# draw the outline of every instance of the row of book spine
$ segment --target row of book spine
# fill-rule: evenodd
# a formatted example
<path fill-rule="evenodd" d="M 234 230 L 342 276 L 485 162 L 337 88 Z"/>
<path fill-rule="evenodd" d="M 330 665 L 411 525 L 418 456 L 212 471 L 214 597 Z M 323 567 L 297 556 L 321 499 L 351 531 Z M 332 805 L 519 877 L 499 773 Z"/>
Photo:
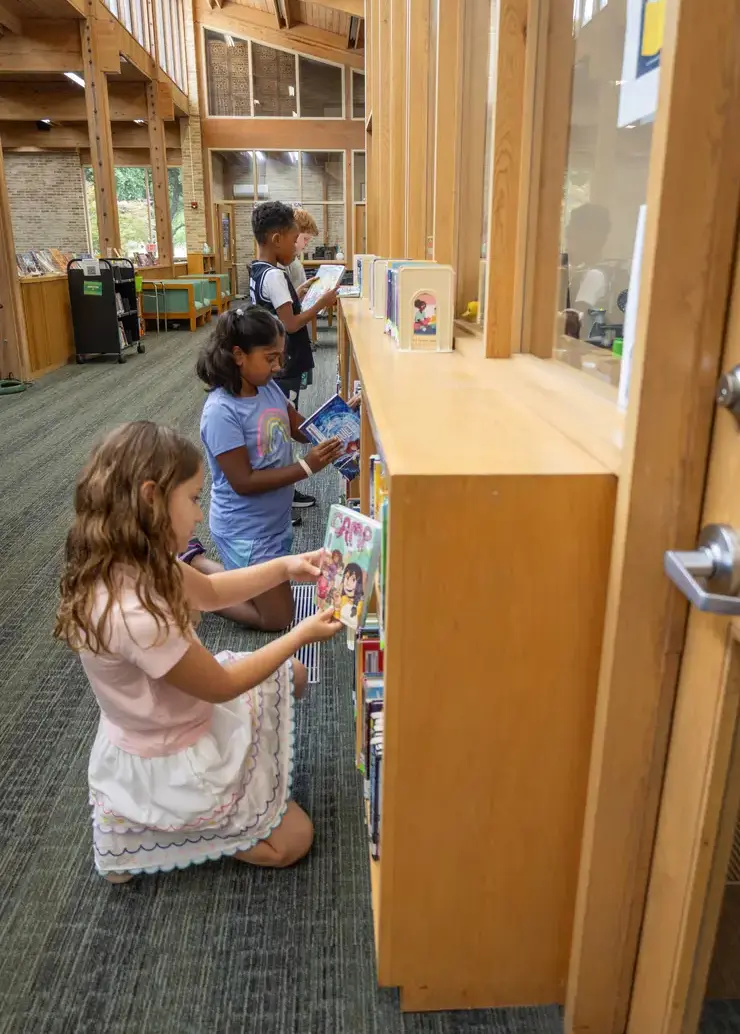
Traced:
<path fill-rule="evenodd" d="M 361 730 L 362 734 L 357 763 L 364 780 L 364 794 L 367 805 L 367 819 L 371 856 L 377 860 L 380 856 L 382 766 L 384 743 L 384 652 L 381 645 L 377 619 L 371 617 L 358 633 L 358 681 L 355 694 L 355 708 L 360 708 L 362 717 Z"/>

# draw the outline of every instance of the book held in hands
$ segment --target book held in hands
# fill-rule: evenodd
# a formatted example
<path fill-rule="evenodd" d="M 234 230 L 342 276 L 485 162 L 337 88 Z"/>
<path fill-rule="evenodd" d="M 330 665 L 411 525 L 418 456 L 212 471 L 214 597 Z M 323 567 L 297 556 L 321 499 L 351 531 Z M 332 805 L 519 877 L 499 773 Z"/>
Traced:
<path fill-rule="evenodd" d="M 322 295 L 338 286 L 345 272 L 345 266 L 340 264 L 322 264 L 317 270 L 315 276 L 315 282 L 311 284 L 302 301 L 301 308 L 305 312 L 318 302 Z"/>
<path fill-rule="evenodd" d="M 358 412 L 350 408 L 346 402 L 337 394 L 331 398 L 300 425 L 300 431 L 315 445 L 333 437 L 339 438 L 344 447 L 339 457 L 332 462 L 349 482 L 359 475 L 360 421 Z"/>
<path fill-rule="evenodd" d="M 321 611 L 332 608 L 337 619 L 353 631 L 357 630 L 372 590 L 379 559 L 381 527 L 378 522 L 348 508 L 336 504 L 331 507 L 324 542 L 324 556 L 321 566 L 321 573 L 316 586 L 316 607 Z"/>

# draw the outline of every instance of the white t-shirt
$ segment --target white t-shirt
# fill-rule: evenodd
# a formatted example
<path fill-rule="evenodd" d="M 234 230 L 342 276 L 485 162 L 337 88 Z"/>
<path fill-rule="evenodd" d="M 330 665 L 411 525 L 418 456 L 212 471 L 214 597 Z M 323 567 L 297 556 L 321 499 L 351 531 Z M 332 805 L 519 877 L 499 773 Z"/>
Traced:
<path fill-rule="evenodd" d="M 598 308 L 603 307 L 599 304 L 607 294 L 607 280 L 605 275 L 599 268 L 591 268 L 586 271 L 581 280 L 574 302 L 583 304 L 590 308 Z"/>
<path fill-rule="evenodd" d="M 285 267 L 293 285 L 296 290 L 307 280 L 307 277 L 303 266 L 299 259 L 295 258 L 291 264 Z"/>
<path fill-rule="evenodd" d="M 292 305 L 292 300 L 286 276 L 286 271 L 282 268 L 277 267 L 267 272 L 262 281 L 262 292 L 265 298 L 270 301 L 273 307 L 276 311 L 287 302 Z"/>

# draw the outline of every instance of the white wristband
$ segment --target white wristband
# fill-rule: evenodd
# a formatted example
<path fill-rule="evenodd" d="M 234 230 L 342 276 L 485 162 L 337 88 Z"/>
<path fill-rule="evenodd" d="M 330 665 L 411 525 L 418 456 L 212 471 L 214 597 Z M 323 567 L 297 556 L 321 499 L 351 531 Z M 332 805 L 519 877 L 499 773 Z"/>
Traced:
<path fill-rule="evenodd" d="M 305 472 L 307 477 L 311 477 L 314 473 L 306 461 L 302 458 L 298 458 L 297 462 L 298 462 Z"/>

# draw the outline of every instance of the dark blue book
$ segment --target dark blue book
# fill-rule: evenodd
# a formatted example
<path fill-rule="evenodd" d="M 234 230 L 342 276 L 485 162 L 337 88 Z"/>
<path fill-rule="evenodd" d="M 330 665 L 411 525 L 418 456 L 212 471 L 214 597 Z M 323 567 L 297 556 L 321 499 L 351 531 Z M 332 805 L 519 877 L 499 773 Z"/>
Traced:
<path fill-rule="evenodd" d="M 316 444 L 336 436 L 341 440 L 344 446 L 342 454 L 332 463 L 349 481 L 359 476 L 360 417 L 358 412 L 350 408 L 340 395 L 335 395 L 325 403 L 301 425 L 300 429 L 312 443 Z"/>

